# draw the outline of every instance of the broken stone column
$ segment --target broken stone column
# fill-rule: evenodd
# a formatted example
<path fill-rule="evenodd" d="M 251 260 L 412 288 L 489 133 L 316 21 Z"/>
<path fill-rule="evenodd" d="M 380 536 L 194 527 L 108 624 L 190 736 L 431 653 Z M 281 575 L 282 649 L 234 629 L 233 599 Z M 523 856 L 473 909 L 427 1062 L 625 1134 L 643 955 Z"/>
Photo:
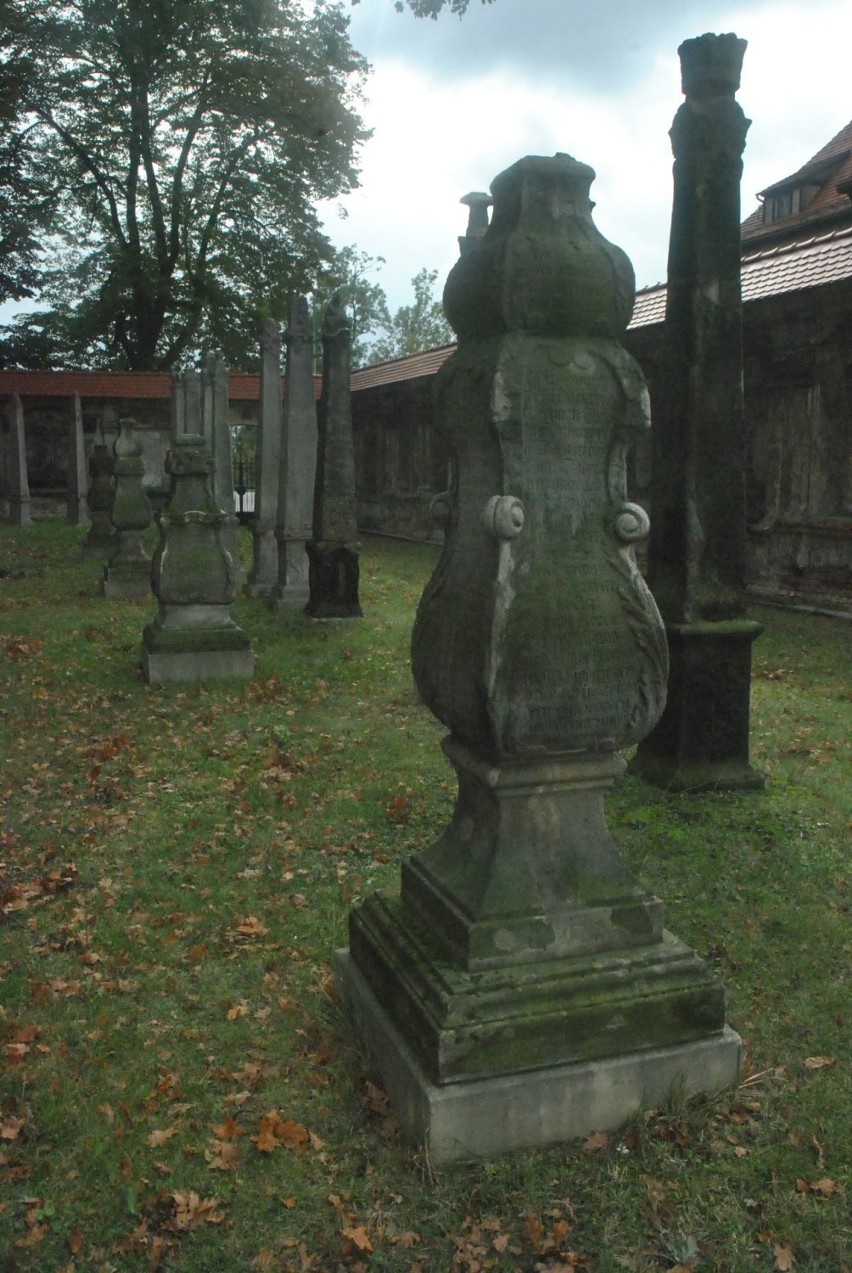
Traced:
<path fill-rule="evenodd" d="M 160 540 L 152 562 L 152 588 L 159 602 L 159 614 L 144 629 L 142 641 L 142 669 L 147 683 L 193 682 L 208 679 L 251 678 L 255 664 L 249 638 L 228 613 L 235 594 L 236 578 L 230 553 L 225 548 L 221 533 L 228 520 L 213 498 L 211 480 L 215 464 L 202 434 L 186 434 L 176 439 L 165 463 L 172 482 L 170 503 L 159 519 Z"/>
<path fill-rule="evenodd" d="M 22 402 L 19 395 L 13 394 L 9 402 L 8 411 L 9 432 L 7 439 L 7 491 L 8 509 L 7 520 L 10 524 L 24 526 L 32 524 L 31 501 L 28 480 L 24 415 Z"/>
<path fill-rule="evenodd" d="M 664 704 L 667 662 L 663 623 L 637 568 L 633 545 L 648 531 L 645 513 L 626 499 L 626 452 L 649 423 L 647 391 L 640 368 L 619 343 L 633 307 L 634 277 L 627 257 L 599 234 L 591 218 L 592 169 L 565 154 L 522 159 L 493 181 L 494 215 L 482 243 L 463 253 L 449 277 L 443 300 L 459 346 L 437 375 L 436 409 L 452 455 L 444 549 L 419 605 L 412 641 L 413 670 L 422 698 L 450 731 L 443 747 L 459 779 L 453 818 L 437 841 L 404 865 L 399 896 L 375 894 L 350 914 L 350 949 L 337 957 L 340 990 L 403 1125 L 437 1161 L 539 1145 L 618 1125 L 643 1108 L 727 1086 L 737 1077 L 741 1041 L 725 1024 L 725 990 L 696 954 L 663 928 L 663 905 L 628 871 L 607 828 L 602 799 L 626 765 L 617 752 L 645 736 Z"/>
<path fill-rule="evenodd" d="M 749 765 L 749 718 L 751 646 L 763 628 L 746 617 L 745 426 L 744 422 L 740 266 L 740 180 L 748 121 L 735 99 L 746 43 L 732 34 L 707 34 L 679 46 L 685 102 L 678 110 L 671 132 L 674 155 L 674 193 L 669 254 L 663 367 L 653 429 L 652 526 L 648 558 L 648 581 L 664 618 L 671 659 L 667 707 L 658 725 L 639 746 L 632 768 L 655 784 L 674 790 L 762 788 L 764 778 Z"/>
<path fill-rule="evenodd" d="M 151 588 L 151 558 L 143 544 L 143 536 L 153 520 L 152 508 L 143 487 L 144 465 L 142 458 L 142 446 L 134 434 L 134 419 L 123 416 L 119 423 L 119 433 L 114 445 L 114 494 L 111 517 L 116 533 L 115 550 L 104 570 L 102 589 L 104 597 L 129 598 L 148 595 Z"/>
<path fill-rule="evenodd" d="M 172 370 L 171 377 L 170 418 L 170 437 L 172 443 L 186 432 L 185 422 L 186 418 L 186 408 L 183 381 L 181 373 L 177 370 Z"/>
<path fill-rule="evenodd" d="M 253 564 L 243 590 L 252 596 L 270 593 L 278 580 L 278 546 L 275 535 L 278 505 L 282 418 L 281 377 L 281 347 L 278 323 L 268 318 L 264 323 L 261 335 L 261 365 L 255 472 L 255 499 L 253 516 L 250 524 L 253 544 Z"/>
<path fill-rule="evenodd" d="M 322 390 L 317 412 L 318 443 L 312 538 L 307 545 L 310 595 L 304 613 L 316 619 L 360 617 L 363 613 L 359 603 L 359 545 L 357 541 L 357 517 L 354 456 L 350 396 L 350 328 L 338 293 L 327 306 L 322 329 L 323 359 Z"/>
<path fill-rule="evenodd" d="M 69 432 L 68 475 L 66 520 L 68 524 L 75 525 L 85 524 L 89 521 L 87 467 L 81 400 L 79 395 L 76 391 L 72 398 Z"/>
<path fill-rule="evenodd" d="M 192 369 L 183 372 L 181 377 L 183 408 L 177 417 L 182 420 L 183 427 L 182 431 L 187 433 L 198 434 L 203 432 L 202 413 L 202 377 L 200 372 Z M 208 446 L 212 446 L 212 433 L 204 433 Z"/>
<path fill-rule="evenodd" d="M 89 507 L 91 523 L 82 547 L 82 555 L 106 558 L 112 557 L 116 547 L 116 533 L 112 521 L 114 493 L 115 458 L 105 441 L 99 424 L 96 430 L 94 445 L 88 461 L 89 479 Z"/>
<path fill-rule="evenodd" d="M 309 565 L 306 544 L 311 539 L 317 456 L 317 415 L 313 375 L 313 329 L 306 299 L 298 296 L 291 304 L 286 339 L 286 360 L 277 511 L 275 534 L 278 547 L 278 578 L 269 598 L 269 605 L 276 610 L 296 606 L 303 608 L 309 599 Z"/>

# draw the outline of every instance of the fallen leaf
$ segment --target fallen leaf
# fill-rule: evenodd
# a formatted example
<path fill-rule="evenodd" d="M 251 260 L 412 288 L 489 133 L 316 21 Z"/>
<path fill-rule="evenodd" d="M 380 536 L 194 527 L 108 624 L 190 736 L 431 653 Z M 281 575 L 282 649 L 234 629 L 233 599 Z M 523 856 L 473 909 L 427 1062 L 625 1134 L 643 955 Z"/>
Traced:
<path fill-rule="evenodd" d="M 343 1236 L 359 1250 L 369 1252 L 373 1250 L 372 1244 L 364 1228 L 362 1227 L 347 1227 L 342 1230 Z"/>
<path fill-rule="evenodd" d="M 18 1118 L 13 1114 L 9 1114 L 4 1117 L 2 1124 L 0 1122 L 0 1139 L 11 1141 L 18 1139 L 22 1128 L 25 1124 L 25 1120 Z"/>
<path fill-rule="evenodd" d="M 170 1195 L 174 1206 L 174 1215 L 165 1227 L 175 1231 L 187 1231 L 195 1229 L 206 1223 L 220 1223 L 224 1218 L 223 1212 L 217 1210 L 220 1204 L 218 1199 L 214 1197 L 202 1200 L 196 1191 L 175 1192 Z"/>
<path fill-rule="evenodd" d="M 588 1136 L 583 1143 L 583 1149 L 589 1152 L 597 1152 L 606 1148 L 609 1141 L 609 1137 L 607 1133 L 603 1131 L 597 1131 Z"/>
<path fill-rule="evenodd" d="M 149 1134 L 146 1138 L 146 1142 L 149 1147 L 158 1147 L 168 1142 L 179 1130 L 179 1125 L 176 1124 L 170 1128 L 164 1129 L 156 1129 Z"/>
<path fill-rule="evenodd" d="M 781 1273 L 786 1273 L 794 1267 L 795 1259 L 791 1248 L 785 1244 L 775 1242 L 773 1245 L 773 1254 L 775 1258 L 774 1268 Z"/>
<path fill-rule="evenodd" d="M 827 1056 L 811 1056 L 804 1059 L 804 1065 L 810 1069 L 818 1069 L 832 1067 L 836 1064 L 835 1059 Z"/>

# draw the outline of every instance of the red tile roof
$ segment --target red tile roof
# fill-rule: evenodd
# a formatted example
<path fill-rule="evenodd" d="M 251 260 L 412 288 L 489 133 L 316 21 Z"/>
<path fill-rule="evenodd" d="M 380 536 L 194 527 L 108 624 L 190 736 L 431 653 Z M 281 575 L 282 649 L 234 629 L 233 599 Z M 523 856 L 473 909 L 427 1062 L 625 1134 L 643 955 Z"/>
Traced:
<path fill-rule="evenodd" d="M 353 391 L 403 380 L 408 380 L 434 375 L 456 348 L 455 341 L 418 353 L 372 365 L 356 370 L 351 376 L 351 387 Z"/>
<path fill-rule="evenodd" d="M 788 176 L 774 183 L 761 192 L 762 204 L 743 221 L 741 228 L 742 239 L 746 241 L 774 237 L 807 237 L 819 232 L 818 223 L 848 216 L 852 221 L 852 203 L 844 189 L 852 179 L 852 120 L 801 167 Z M 804 208 L 786 217 L 770 221 L 766 219 L 767 202 L 774 193 L 806 184 L 819 185 L 819 190 Z"/>
<path fill-rule="evenodd" d="M 171 395 L 171 375 L 165 372 L 50 371 L 15 370 L 0 370 L 0 396 L 16 394 L 31 397 L 70 397 L 77 391 L 82 399 L 169 400 Z M 259 400 L 259 374 L 232 372 L 229 376 L 229 400 L 239 402 L 255 402 Z M 320 376 L 314 376 L 315 397 L 319 396 L 321 381 Z"/>

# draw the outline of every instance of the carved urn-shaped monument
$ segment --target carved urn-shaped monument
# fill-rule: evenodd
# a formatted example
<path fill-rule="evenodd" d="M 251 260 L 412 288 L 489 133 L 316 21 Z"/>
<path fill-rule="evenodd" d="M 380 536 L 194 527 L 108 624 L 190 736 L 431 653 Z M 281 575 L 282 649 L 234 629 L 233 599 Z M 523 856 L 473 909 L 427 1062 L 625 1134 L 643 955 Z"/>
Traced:
<path fill-rule="evenodd" d="M 171 501 L 159 520 L 160 540 L 152 564 L 152 588 L 159 602 L 159 612 L 143 631 L 142 668 L 148 683 L 179 682 L 252 676 L 254 663 L 250 640 L 230 616 L 229 608 L 235 594 L 236 574 L 233 558 L 223 543 L 222 528 L 228 524 L 228 515 L 216 505 L 211 485 L 215 461 L 202 434 L 183 434 L 174 439 L 165 466 L 172 479 Z"/>
<path fill-rule="evenodd" d="M 630 261 L 593 226 L 589 191 L 594 171 L 566 155 L 524 158 L 494 180 L 494 215 L 485 237 L 467 249 L 449 276 L 443 302 L 460 344 L 439 374 L 436 409 L 451 452 L 451 489 L 437 503 L 445 528 L 444 550 L 420 603 L 412 641 L 413 672 L 423 699 L 451 732 L 443 745 L 460 783 L 454 817 L 439 839 L 403 867 L 400 896 L 374 895 L 350 916 L 350 949 L 338 957 L 339 982 L 404 1125 L 440 1160 L 537 1144 L 619 1124 L 638 1108 L 680 1093 L 718 1089 L 736 1078 L 740 1041 L 724 1024 L 724 989 L 695 954 L 663 929 L 663 904 L 644 889 L 622 862 L 604 820 L 603 795 L 625 768 L 617 751 L 642 739 L 663 711 L 668 661 L 663 624 L 635 563 L 633 545 L 649 529 L 644 511 L 626 501 L 625 451 L 650 420 L 642 371 L 618 342 L 631 313 L 634 283 Z"/>

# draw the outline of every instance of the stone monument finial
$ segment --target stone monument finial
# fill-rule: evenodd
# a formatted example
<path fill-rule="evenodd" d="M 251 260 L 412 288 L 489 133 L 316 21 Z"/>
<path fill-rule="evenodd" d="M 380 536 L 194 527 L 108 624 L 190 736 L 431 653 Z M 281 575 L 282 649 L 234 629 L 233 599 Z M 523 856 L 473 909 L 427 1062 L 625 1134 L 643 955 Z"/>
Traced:
<path fill-rule="evenodd" d="M 747 41 L 732 33 L 722 34 L 705 33 L 704 35 L 686 40 L 678 48 L 681 64 L 682 91 L 689 97 L 733 96 L 739 88 L 742 67 Z"/>
<path fill-rule="evenodd" d="M 467 194 L 460 199 L 460 203 L 468 207 L 468 222 L 465 234 L 459 237 L 459 246 L 461 254 L 466 252 L 485 236 L 489 226 L 488 211 L 493 202 L 490 195 L 484 192 L 476 191 Z"/>

